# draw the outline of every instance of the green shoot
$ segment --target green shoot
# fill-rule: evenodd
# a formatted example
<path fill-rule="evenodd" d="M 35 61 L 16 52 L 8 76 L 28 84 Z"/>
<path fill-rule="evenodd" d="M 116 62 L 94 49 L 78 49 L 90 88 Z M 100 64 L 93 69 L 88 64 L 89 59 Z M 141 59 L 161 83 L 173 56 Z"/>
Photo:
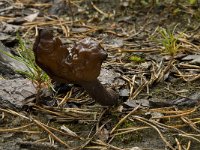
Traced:
<path fill-rule="evenodd" d="M 129 57 L 129 60 L 134 62 L 139 63 L 144 62 L 144 59 L 138 56 L 134 55 L 133 55 Z"/>
<path fill-rule="evenodd" d="M 197 0 L 188 0 L 188 1 L 191 5 L 195 5 L 193 4 L 197 3 Z"/>
<path fill-rule="evenodd" d="M 164 52 L 170 55 L 170 56 L 174 56 L 178 53 L 180 46 L 177 41 L 178 41 L 178 37 L 176 37 L 174 33 L 176 26 L 172 32 L 165 30 L 167 29 L 161 28 L 159 31 L 162 37 L 161 40 L 161 42 L 164 48 Z"/>
<path fill-rule="evenodd" d="M 17 35 L 19 43 L 19 47 L 17 48 L 17 52 L 18 56 L 15 56 L 9 53 L 2 50 L 0 50 L 1 52 L 10 57 L 16 60 L 21 62 L 27 66 L 28 70 L 26 71 L 16 70 L 16 72 L 25 76 L 30 79 L 34 82 L 38 84 L 39 85 L 44 84 L 50 86 L 50 79 L 48 75 L 44 72 L 43 72 L 41 68 L 37 66 L 36 62 L 35 64 L 34 54 L 32 50 L 27 46 L 25 41 L 21 38 L 18 36 Z"/>

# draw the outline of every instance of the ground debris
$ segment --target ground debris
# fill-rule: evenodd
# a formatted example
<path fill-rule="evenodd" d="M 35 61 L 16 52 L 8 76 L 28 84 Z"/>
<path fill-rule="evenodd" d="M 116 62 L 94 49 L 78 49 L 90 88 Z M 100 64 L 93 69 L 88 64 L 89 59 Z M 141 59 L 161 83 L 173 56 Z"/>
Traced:
<path fill-rule="evenodd" d="M 53 145 L 49 143 L 39 143 L 27 141 L 28 142 L 22 141 L 24 142 L 19 142 L 16 144 L 20 145 L 20 148 L 32 150 L 44 149 L 53 150 L 58 150 L 58 146 L 57 145 Z"/>
<path fill-rule="evenodd" d="M 180 0 L 164 1 L 147 0 L 143 1 L 129 0 L 124 1 L 118 0 L 113 1 L 107 0 L 84 0 L 76 1 L 68 0 L 64 1 L 58 0 L 12 0 L 0 1 L 0 25 L 1 35 L 0 39 L 4 45 L 16 49 L 18 42 L 15 33 L 32 44 L 40 29 L 51 28 L 56 36 L 60 38 L 66 47 L 70 48 L 73 44 L 82 39 L 88 37 L 93 38 L 101 43 L 101 44 L 108 52 L 108 59 L 103 65 L 100 78 L 99 78 L 106 87 L 112 88 L 119 92 L 122 103 L 116 108 L 112 108 L 108 109 L 97 104 L 88 96 L 86 92 L 76 85 L 72 85 L 61 93 L 56 90 L 49 96 L 44 95 L 44 100 L 50 104 L 45 103 L 38 105 L 33 103 L 23 111 L 16 111 L 16 104 L 19 108 L 23 107 L 24 98 L 34 93 L 23 83 L 26 79 L 19 79 L 20 83 L 16 80 L 1 81 L 3 85 L 0 88 L 0 98 L 6 96 L 6 102 L 0 100 L 0 105 L 6 106 L 0 109 L 0 131 L 5 138 L 0 144 L 0 148 L 17 149 L 14 143 L 20 143 L 28 148 L 39 149 L 50 149 L 52 145 L 48 144 L 44 147 L 43 143 L 50 143 L 56 145 L 55 149 L 110 149 L 117 150 L 146 149 L 152 150 L 159 149 L 200 149 L 199 128 L 199 92 L 200 87 L 199 44 L 200 39 L 199 10 L 199 3 L 196 1 L 192 2 Z M 0 69 L 1 74 L 6 78 L 10 78 L 9 74 L 5 65 L 11 63 L 7 60 Z M 48 97 L 53 98 L 53 101 L 49 101 Z M 17 93 L 15 91 L 21 92 L 21 95 Z M 24 90 L 28 90 L 28 92 L 22 92 Z M 166 31 L 166 34 L 160 31 Z M 14 101 L 10 104 L 10 100 Z M 171 45 L 168 43 L 175 43 Z"/>
<path fill-rule="evenodd" d="M 28 98 L 35 95 L 36 94 L 36 90 L 33 84 L 30 80 L 26 79 L 21 79 L 17 78 L 19 79 L 14 79 L 10 80 L 0 79 L 0 107 L 3 108 L 18 109 L 18 110 L 22 109 L 25 104 L 27 98 Z"/>

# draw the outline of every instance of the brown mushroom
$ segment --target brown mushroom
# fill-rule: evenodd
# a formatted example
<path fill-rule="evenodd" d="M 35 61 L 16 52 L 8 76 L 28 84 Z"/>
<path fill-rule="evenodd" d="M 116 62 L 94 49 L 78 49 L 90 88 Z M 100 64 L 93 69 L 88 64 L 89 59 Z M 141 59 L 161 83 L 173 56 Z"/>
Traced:
<path fill-rule="evenodd" d="M 33 48 L 36 63 L 49 75 L 52 79 L 61 83 L 75 83 L 81 85 L 95 101 L 101 104 L 101 105 L 108 106 L 116 105 L 118 102 L 118 95 L 115 91 L 111 89 L 107 89 L 101 84 L 97 78 L 99 76 L 102 62 L 107 58 L 107 54 L 100 44 L 92 39 L 88 38 L 81 40 L 74 45 L 74 47 L 70 50 L 65 46 L 64 46 L 59 38 L 54 39 L 53 34 L 51 30 L 41 30 L 35 41 Z"/>

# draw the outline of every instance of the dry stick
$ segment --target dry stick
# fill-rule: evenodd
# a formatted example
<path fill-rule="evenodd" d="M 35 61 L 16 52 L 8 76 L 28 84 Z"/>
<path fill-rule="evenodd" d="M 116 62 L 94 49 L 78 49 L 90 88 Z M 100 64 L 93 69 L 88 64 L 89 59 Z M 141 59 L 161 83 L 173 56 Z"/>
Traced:
<path fill-rule="evenodd" d="M 136 75 L 133 75 L 133 76 L 130 83 L 129 84 L 130 87 L 129 98 L 133 95 L 135 83 L 136 77 Z"/>
<path fill-rule="evenodd" d="M 85 149 L 90 150 L 104 150 L 105 148 L 105 146 L 88 146 L 86 147 L 85 148 Z M 79 149 L 75 148 L 77 149 L 72 149 L 75 150 L 80 150 L 80 147 Z"/>
<path fill-rule="evenodd" d="M 27 4 L 25 3 L 22 4 L 26 6 L 39 7 L 51 7 L 52 5 L 53 4 L 45 3 L 36 3 L 32 4 L 28 3 Z"/>
<path fill-rule="evenodd" d="M 200 132 L 199 128 L 198 130 L 196 126 L 189 118 L 181 116 L 181 120 L 185 123 L 189 125 L 191 128 L 200 133 Z"/>
<path fill-rule="evenodd" d="M 96 125 L 92 127 L 87 137 L 89 138 L 94 128 L 95 127 L 96 127 L 96 132 L 99 128 L 99 124 L 101 119 L 105 113 L 108 109 L 107 109 L 103 110 L 103 111 L 100 115 L 97 121 Z"/>
<path fill-rule="evenodd" d="M 99 127 L 98 131 L 95 132 L 92 137 L 81 146 L 81 149 L 85 149 L 83 148 L 86 147 L 93 139 L 99 132 L 100 131 L 101 131 L 103 127 L 104 127 L 107 122 L 106 122 L 100 127 Z"/>
<path fill-rule="evenodd" d="M 186 80 L 185 78 L 181 71 L 174 65 L 173 64 L 173 68 L 176 70 L 180 77 L 182 77 L 183 80 L 187 82 L 187 78 Z"/>
<path fill-rule="evenodd" d="M 149 81 L 144 81 L 146 82 L 142 83 L 143 84 L 139 86 L 134 92 L 131 97 L 133 99 L 135 99 L 139 93 L 143 90 L 146 85 L 148 85 Z"/>
<path fill-rule="evenodd" d="M 160 50 L 156 49 L 149 49 L 151 50 L 147 49 L 138 49 L 140 50 L 132 49 L 124 49 L 119 48 L 115 49 L 119 51 L 117 52 L 145 52 L 143 53 L 147 52 L 146 53 L 153 52 L 157 52 Z"/>
<path fill-rule="evenodd" d="M 200 78 L 200 75 L 197 75 L 197 76 L 190 80 L 187 81 L 191 82 L 194 81 Z"/>
<path fill-rule="evenodd" d="M 128 82 L 130 90 L 129 95 L 129 97 L 130 99 L 133 94 L 134 87 L 135 81 L 135 77 L 136 77 L 134 74 L 133 78 L 134 78 L 131 82 L 131 78 L 130 80 L 129 78 L 125 76 L 121 76 L 121 78 Z"/>
<path fill-rule="evenodd" d="M 32 119 L 33 122 L 43 129 L 55 140 L 62 144 L 68 148 L 70 148 L 70 146 L 59 138 L 48 129 L 46 128 L 44 124 L 39 121 L 38 121 L 34 119 Z"/>
<path fill-rule="evenodd" d="M 72 22 L 70 21 L 63 21 L 60 23 L 60 21 L 58 20 L 54 20 L 52 21 L 47 21 L 43 22 L 39 21 L 41 22 L 38 21 L 26 23 L 23 24 L 24 27 L 26 27 L 34 25 L 35 27 L 35 25 L 42 26 L 50 25 L 54 24 L 58 25 L 58 24 L 69 24 Z"/>
<path fill-rule="evenodd" d="M 176 144 L 177 142 L 178 150 L 182 150 L 181 145 L 177 138 L 175 138 Z"/>
<path fill-rule="evenodd" d="M 23 35 L 22 37 L 25 38 L 28 33 L 30 33 L 30 31 L 34 28 L 36 27 L 34 26 L 30 26 Z"/>
<path fill-rule="evenodd" d="M 139 105 L 136 107 L 125 116 L 114 126 L 110 133 L 110 134 L 114 134 L 113 133 L 119 125 L 120 125 L 131 115 L 141 106 Z"/>
<path fill-rule="evenodd" d="M 94 4 L 92 1 L 91 4 L 96 11 L 97 11 L 104 16 L 107 17 L 110 15 L 106 13 L 101 10 L 95 5 Z"/>
<path fill-rule="evenodd" d="M 175 150 L 172 145 L 168 142 L 162 134 L 160 130 L 155 126 L 150 123 L 149 123 L 142 118 L 143 117 L 134 116 L 133 118 L 148 125 L 155 129 L 157 131 L 161 138 L 165 143 L 165 144 L 173 150 Z"/>
<path fill-rule="evenodd" d="M 190 150 L 191 145 L 191 141 L 189 141 L 187 146 L 186 150 Z"/>
<path fill-rule="evenodd" d="M 200 143 L 200 140 L 190 135 L 186 134 L 177 134 L 180 136 L 190 138 Z"/>
<path fill-rule="evenodd" d="M 122 33 L 122 34 L 114 32 L 115 31 L 110 30 L 106 30 L 102 32 L 107 33 L 115 35 L 119 37 L 128 37 L 128 35 Z"/>
<path fill-rule="evenodd" d="M 195 49 L 199 51 L 200 49 L 200 47 L 190 42 L 185 40 L 186 39 L 180 38 L 178 38 L 178 40 L 187 44 L 189 44 L 195 48 L 197 48 Z"/>
<path fill-rule="evenodd" d="M 100 115 L 97 121 L 96 126 L 96 131 L 100 130 L 99 129 L 99 125 L 101 120 L 103 116 L 106 112 L 108 109 L 107 107 L 104 111 L 103 109 L 103 111 Z"/>
<path fill-rule="evenodd" d="M 0 13 L 1 13 L 5 11 L 10 10 L 14 8 L 13 6 L 11 6 L 4 8 L 0 9 Z"/>
<path fill-rule="evenodd" d="M 154 119 L 158 119 L 167 118 L 175 118 L 183 116 L 188 115 L 196 111 L 197 110 L 196 106 L 195 108 L 184 112 L 180 114 L 173 115 L 167 116 L 158 117 L 154 117 Z"/>
<path fill-rule="evenodd" d="M 114 134 L 113 136 L 115 136 L 129 133 L 141 130 L 146 129 L 152 128 L 148 126 L 149 127 L 145 126 L 147 127 L 136 127 L 132 128 L 134 127 L 128 129 L 125 131 L 119 132 Z M 120 129 L 119 129 L 116 131 L 120 131 Z M 125 130 L 125 129 L 124 128 L 124 130 Z"/>
<path fill-rule="evenodd" d="M 69 10 L 71 14 L 72 20 L 72 26 L 73 26 L 75 18 L 74 17 L 74 12 L 72 10 L 71 0 L 66 0 L 67 2 L 65 3 L 68 3 Z"/>
<path fill-rule="evenodd" d="M 93 143 L 101 145 L 107 147 L 108 149 L 117 150 L 123 150 L 123 149 L 116 147 L 110 144 L 104 142 L 100 140 L 97 140 L 97 142 L 93 142 Z"/>
<path fill-rule="evenodd" d="M 62 117 L 65 117 L 65 115 L 60 113 L 51 111 L 47 109 L 41 107 L 37 105 L 34 105 L 36 109 L 40 110 L 41 111 L 55 115 Z"/>
<path fill-rule="evenodd" d="M 198 74 L 197 74 L 183 75 L 176 66 L 173 65 L 174 69 L 178 72 L 179 75 L 178 76 L 182 77 L 183 80 L 187 82 L 189 81 L 190 82 L 194 81 L 200 78 L 200 75 Z M 192 77 L 190 76 L 194 77 L 191 79 L 186 79 L 186 77 Z M 199 68 L 194 68 L 197 69 Z"/>
<path fill-rule="evenodd" d="M 0 16 L 0 21 L 2 21 L 6 20 L 6 21 L 11 19 L 12 20 L 16 18 L 14 17 L 2 16 Z"/>
<path fill-rule="evenodd" d="M 34 124 L 32 123 L 22 126 L 14 128 L 4 129 L 0 129 L 0 132 L 18 132 L 16 131 L 20 132 L 24 132 L 22 131 L 18 131 L 20 130 L 28 127 Z"/>
<path fill-rule="evenodd" d="M 153 121 L 149 121 L 156 126 L 160 127 L 161 128 L 166 128 L 174 130 L 183 134 L 187 134 L 187 133 L 179 129 L 175 128 L 172 126 L 168 126 L 164 124 L 157 122 Z M 144 121 L 148 121 L 150 120 L 146 120 Z M 143 117 L 143 119 L 144 119 L 144 118 Z"/>
<path fill-rule="evenodd" d="M 19 116 L 25 119 L 29 120 L 31 119 L 27 117 L 12 110 L 8 109 L 8 110 L 0 108 L 0 112 L 1 111 L 12 114 L 12 115 Z"/>
<path fill-rule="evenodd" d="M 60 25 L 62 30 L 63 30 L 63 32 L 65 36 L 65 37 L 69 37 L 69 29 L 67 25 L 68 24 L 62 24 L 63 19 L 58 18 L 60 17 L 55 16 L 59 22 Z"/>
<path fill-rule="evenodd" d="M 73 119 L 71 120 L 76 119 L 76 120 L 79 119 L 85 119 L 83 115 L 96 115 L 96 113 L 86 112 L 82 112 L 74 110 L 73 109 L 73 108 L 68 109 L 65 111 L 60 112 L 62 113 L 52 111 L 47 109 L 42 108 L 36 105 L 35 104 L 36 109 L 40 111 L 41 111 L 55 115 L 59 117 L 62 117 L 66 119 Z M 77 113 L 82 114 L 79 116 L 77 116 Z M 63 110 L 65 110 L 64 108 Z M 56 109 L 55 111 L 57 111 Z M 69 113 L 70 112 L 72 113 Z M 67 115 L 69 116 L 66 116 Z"/>
<path fill-rule="evenodd" d="M 165 74 L 170 70 L 173 65 L 173 63 L 176 61 L 172 58 L 171 58 L 167 65 L 162 71 L 160 74 L 160 75 L 156 80 L 156 82 L 160 82 L 164 77 Z"/>
<path fill-rule="evenodd" d="M 34 119 L 31 119 L 14 111 L 12 110 L 7 110 L 0 108 L 0 111 L 6 112 L 11 114 L 19 116 L 28 120 L 32 120 L 34 122 L 39 126 L 45 130 L 47 132 L 56 140 L 67 147 L 69 147 L 69 145 L 64 142 L 56 136 L 49 130 L 44 126 L 45 125 L 40 122 Z"/>
<path fill-rule="evenodd" d="M 169 88 L 163 88 L 165 89 L 170 93 L 174 95 L 178 96 L 182 98 L 189 98 L 187 96 L 183 96 L 183 95 L 177 93 L 176 91 L 168 89 Z"/>
<path fill-rule="evenodd" d="M 150 20 L 147 19 L 145 23 L 139 30 L 139 31 L 129 36 L 129 37 L 124 39 L 124 40 L 128 40 L 131 39 L 139 34 L 143 31 L 144 31 L 144 30 L 146 27 L 147 26 L 153 22 L 147 22 Z"/>
<path fill-rule="evenodd" d="M 200 142 L 200 140 L 192 136 L 190 135 L 192 134 L 189 134 L 183 131 L 176 128 L 171 127 L 173 126 L 168 126 L 160 123 L 158 122 L 154 123 L 156 122 L 150 122 L 157 126 L 160 125 L 158 126 L 162 126 L 166 128 L 172 129 L 176 131 L 182 133 L 177 135 L 185 137 L 190 138 L 199 142 Z M 148 121 L 144 119 L 144 118 L 142 119 L 146 121 Z"/>
<path fill-rule="evenodd" d="M 164 108 L 158 108 L 154 109 L 149 109 L 149 112 L 157 112 L 167 114 L 171 114 L 184 113 L 187 111 L 183 110 L 185 111 L 180 110 L 176 110 L 178 111 L 174 110 L 164 110 Z M 175 108 L 173 107 L 172 107 L 170 108 Z M 166 108 L 168 109 L 168 107 Z M 192 108 L 192 110 L 193 110 L 193 109 Z"/>
<path fill-rule="evenodd" d="M 37 149 L 40 150 L 45 150 L 43 149 L 52 150 L 58 150 L 58 148 L 54 145 L 47 143 L 39 143 L 27 141 L 21 141 L 16 143 L 19 145 L 21 146 L 19 147 L 28 147 L 28 149 L 37 150 Z"/>
<path fill-rule="evenodd" d="M 45 127 L 55 131 L 63 135 L 67 135 L 72 137 L 75 138 L 82 140 L 82 139 L 84 139 L 79 136 L 67 133 L 68 132 L 64 132 L 57 129 L 49 126 L 45 124 L 43 124 Z"/>
<path fill-rule="evenodd" d="M 200 69 L 200 66 L 188 64 L 179 64 L 179 67 L 187 68 L 190 69 L 188 68 L 193 69 Z"/>
<path fill-rule="evenodd" d="M 66 93 L 66 94 L 59 104 L 58 103 L 58 107 L 64 104 L 64 102 L 67 102 L 71 96 L 72 94 L 72 88 L 70 91 Z"/>

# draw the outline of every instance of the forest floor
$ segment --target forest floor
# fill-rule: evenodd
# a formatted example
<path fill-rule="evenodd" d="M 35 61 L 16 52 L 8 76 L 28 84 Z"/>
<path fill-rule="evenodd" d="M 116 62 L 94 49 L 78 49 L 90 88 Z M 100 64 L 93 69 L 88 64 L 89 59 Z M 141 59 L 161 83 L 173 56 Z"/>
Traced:
<path fill-rule="evenodd" d="M 96 103 L 77 85 L 69 86 L 68 91 L 64 94 L 57 94 L 53 99 L 53 104 L 49 104 L 37 105 L 33 102 L 20 109 L 5 108 L 0 106 L 0 149 L 10 150 L 43 149 L 87 149 L 140 150 L 161 150 L 165 149 L 182 150 L 196 150 L 200 149 L 200 113 L 199 111 L 200 93 L 200 9 L 199 4 L 190 4 L 187 2 L 159 2 L 155 4 L 128 0 L 124 1 L 118 0 L 95 0 L 91 1 L 87 0 L 56 1 L 52 2 L 47 0 L 12 0 L 8 1 L 0 1 L 0 16 L 1 24 L 0 29 L 1 35 L 0 40 L 7 47 L 13 50 L 19 48 L 19 37 L 26 43 L 25 47 L 31 49 L 39 29 L 53 29 L 55 37 L 59 37 L 64 44 L 70 47 L 76 42 L 83 38 L 90 37 L 100 42 L 108 53 L 108 58 L 103 64 L 100 79 L 107 87 L 111 87 L 120 94 L 121 105 L 110 108 L 104 107 Z M 9 80 L 10 76 L 2 75 L 2 79 Z"/>

